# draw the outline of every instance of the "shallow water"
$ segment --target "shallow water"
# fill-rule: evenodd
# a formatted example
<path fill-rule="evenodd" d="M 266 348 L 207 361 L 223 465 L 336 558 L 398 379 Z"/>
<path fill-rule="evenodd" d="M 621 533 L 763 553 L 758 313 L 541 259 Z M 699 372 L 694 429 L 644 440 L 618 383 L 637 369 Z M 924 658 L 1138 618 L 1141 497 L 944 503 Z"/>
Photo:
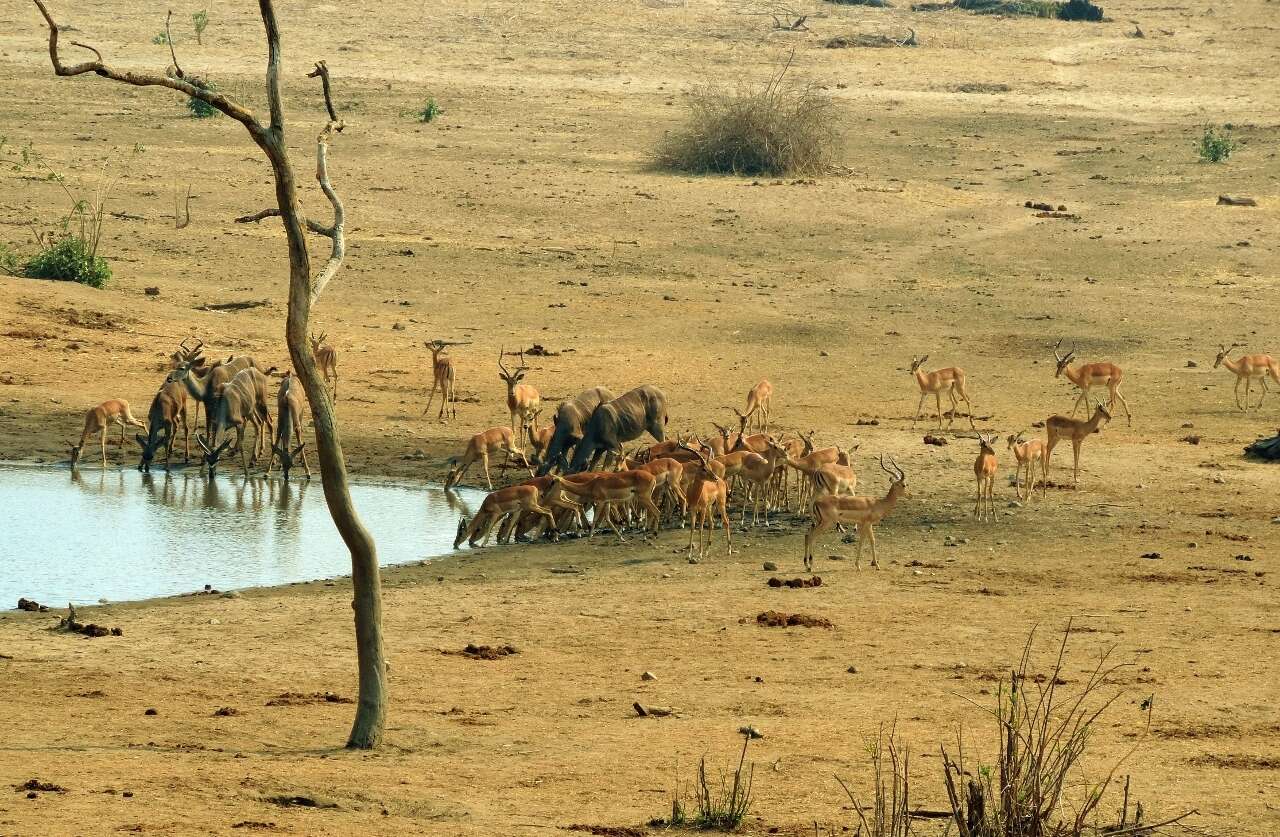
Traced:
<path fill-rule="evenodd" d="M 143 474 L 131 469 L 99 471 L 95 466 L 78 470 L 0 465 L 0 608 L 13 608 L 20 596 L 53 606 L 140 599 L 201 590 L 206 584 L 220 590 L 327 578 L 350 574 L 350 557 L 329 517 L 318 477 L 310 481 L 220 476 L 212 481 L 193 472 Z M 475 510 L 484 496 L 480 491 L 353 483 L 352 492 L 357 509 L 376 540 L 381 565 L 411 562 L 451 553 L 459 514 Z"/>

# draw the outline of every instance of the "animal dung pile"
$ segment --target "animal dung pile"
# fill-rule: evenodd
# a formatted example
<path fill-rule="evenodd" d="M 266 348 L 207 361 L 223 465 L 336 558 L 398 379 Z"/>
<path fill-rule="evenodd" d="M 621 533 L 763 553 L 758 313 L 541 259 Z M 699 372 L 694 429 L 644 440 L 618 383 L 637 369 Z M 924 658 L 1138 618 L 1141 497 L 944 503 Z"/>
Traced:
<path fill-rule="evenodd" d="M 57 629 L 81 634 L 90 637 L 123 636 L 122 628 L 104 626 L 93 623 L 82 623 L 76 620 L 76 614 L 74 606 L 69 606 L 69 614 L 60 620 Z"/>
<path fill-rule="evenodd" d="M 944 446 L 948 444 L 948 440 L 944 437 L 936 436 L 932 434 L 926 434 L 923 438 L 923 443 L 927 445 L 940 446 Z"/>
<path fill-rule="evenodd" d="M 767 585 L 772 588 L 788 588 L 792 589 L 813 588 L 822 586 L 822 580 L 820 576 L 812 576 L 811 578 L 805 579 L 801 578 L 783 579 L 776 577 L 768 578 Z"/>
<path fill-rule="evenodd" d="M 469 644 L 460 651 L 454 652 L 445 651 L 444 653 L 462 656 L 472 659 L 481 660 L 495 660 L 519 653 L 513 645 L 494 646 Z"/>
<path fill-rule="evenodd" d="M 353 699 L 330 692 L 316 692 L 310 693 L 284 692 L 266 702 L 265 706 L 293 706 L 323 703 L 348 704 L 354 703 Z"/>
<path fill-rule="evenodd" d="M 756 617 L 757 624 L 767 627 L 788 627 L 795 626 L 833 628 L 834 624 L 824 617 L 807 615 L 798 613 L 789 614 L 778 611 L 771 610 L 759 613 Z"/>

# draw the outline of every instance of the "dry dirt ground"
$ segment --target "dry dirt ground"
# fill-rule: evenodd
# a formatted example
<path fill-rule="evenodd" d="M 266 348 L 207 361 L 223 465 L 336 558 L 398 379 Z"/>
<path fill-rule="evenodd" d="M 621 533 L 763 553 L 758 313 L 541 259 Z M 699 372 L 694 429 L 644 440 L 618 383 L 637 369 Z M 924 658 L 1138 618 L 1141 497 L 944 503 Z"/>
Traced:
<path fill-rule="evenodd" d="M 727 2 L 356 3 L 281 3 L 294 162 L 305 175 L 321 110 L 305 70 L 327 58 L 349 128 L 335 144 L 331 167 L 350 211 L 350 258 L 316 314 L 340 353 L 344 441 L 355 472 L 433 480 L 467 435 L 506 420 L 494 352 L 539 343 L 562 355 L 533 360 L 529 381 L 551 402 L 591 385 L 664 387 L 675 429 L 707 431 L 763 375 L 774 381 L 777 425 L 860 447 L 858 466 L 866 491 L 885 489 L 872 457 L 889 451 L 908 473 L 911 495 L 879 529 L 883 570 L 856 572 L 836 536 L 818 550 L 819 589 L 769 590 L 762 561 L 800 572 L 799 528 L 738 534 L 739 555 L 685 564 L 678 532 L 657 540 L 489 549 L 385 575 L 392 703 L 386 747 L 370 754 L 341 751 L 353 707 L 325 701 L 268 706 L 281 693 L 354 693 L 350 614 L 342 583 L 96 608 L 89 618 L 124 628 L 118 639 L 49 634 L 50 615 L 0 615 L 0 780 L 57 782 L 66 793 L 0 792 L 0 832 L 559 834 L 569 824 L 637 825 L 664 812 L 676 772 L 687 781 L 700 754 L 726 765 L 745 722 L 760 727 L 751 833 L 808 834 L 854 821 L 832 773 L 867 791 L 864 737 L 892 718 L 913 748 L 912 779 L 922 807 L 941 806 L 938 748 L 964 723 L 971 751 L 991 755 L 980 709 L 1036 623 L 1047 648 L 1074 615 L 1072 682 L 1108 646 L 1127 667 L 1086 762 L 1095 773 L 1134 744 L 1154 694 L 1152 729 L 1124 769 L 1153 818 L 1198 808 L 1200 824 L 1226 835 L 1280 833 L 1276 561 L 1279 470 L 1241 459 L 1242 445 L 1277 428 L 1280 398 L 1245 416 L 1232 409 L 1230 375 L 1210 367 L 1219 341 L 1277 353 L 1278 94 L 1271 71 L 1280 54 L 1275 3 L 1107 2 L 1108 23 L 1085 24 L 809 4 L 808 31 L 787 33 Z M 29 3 L 0 0 L 0 242 L 30 247 L 29 221 L 49 226 L 68 202 L 37 168 L 15 168 L 28 141 L 81 191 L 117 175 L 102 248 L 117 274 L 106 290 L 0 278 L 0 459 L 60 462 L 87 406 L 122 396 L 143 413 L 179 337 L 283 363 L 284 244 L 275 226 L 231 223 L 272 201 L 267 164 L 229 119 L 194 121 L 170 93 L 51 76 L 39 16 Z M 905 368 L 913 353 L 966 368 L 981 426 L 1009 433 L 1071 406 L 1070 386 L 1054 377 L 1049 345 L 1061 336 L 1084 357 L 1120 363 L 1133 416 L 1087 441 L 1080 487 L 1016 509 L 1002 473 L 997 524 L 969 519 L 974 443 L 955 432 L 948 447 L 926 447 L 908 421 L 917 396 Z M 816 179 L 695 178 L 652 172 L 646 157 L 698 82 L 757 83 L 793 48 L 795 76 L 821 84 L 841 107 L 840 170 Z M 260 101 L 261 31 L 252 3 L 216 6 L 203 47 L 188 39 L 191 3 L 174 6 L 183 64 L 254 104 Z M 54 10 L 120 65 L 163 69 L 162 9 L 90 0 Z M 472 341 L 455 351 L 464 402 L 450 425 L 420 418 L 428 369 L 424 339 Z M 1204 122 L 1231 123 L 1243 146 L 1222 166 L 1199 163 L 1192 144 Z M 913 27 L 918 49 L 823 49 L 826 39 L 851 32 L 901 34 Z M 754 614 L 772 608 L 827 616 L 834 629 L 757 628 Z M 488 662 L 446 655 L 470 642 L 516 645 L 518 655 Z M 174 229 L 173 192 L 191 185 L 192 225 Z M 1025 200 L 1065 204 L 1077 219 L 1037 219 Z M 636 719 L 633 700 L 677 707 L 678 718 Z M 195 309 L 245 299 L 270 304 L 234 314 Z M 431 96 L 445 115 L 428 125 L 410 115 Z M 1258 208 L 1215 206 L 1221 193 L 1255 196 Z M 301 808 L 268 801 L 300 795 L 337 807 Z"/>

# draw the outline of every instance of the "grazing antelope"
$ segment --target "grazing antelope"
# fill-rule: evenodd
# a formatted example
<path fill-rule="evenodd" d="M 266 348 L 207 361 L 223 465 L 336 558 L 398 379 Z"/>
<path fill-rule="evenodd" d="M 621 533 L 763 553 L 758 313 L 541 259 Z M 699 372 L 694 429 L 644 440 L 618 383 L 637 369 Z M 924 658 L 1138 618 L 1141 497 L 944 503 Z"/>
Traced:
<path fill-rule="evenodd" d="M 542 411 L 541 407 L 533 412 L 533 421 L 525 425 L 526 436 L 530 446 L 530 450 L 535 461 L 541 464 L 546 461 L 547 454 L 554 434 L 554 425 L 549 425 L 536 430 L 534 429 L 537 425 L 537 417 Z"/>
<path fill-rule="evenodd" d="M 1280 386 L 1280 362 L 1266 354 L 1244 355 L 1238 360 L 1234 361 L 1227 357 L 1230 352 L 1244 345 L 1233 343 L 1229 348 L 1220 344 L 1221 351 L 1217 354 L 1213 368 L 1224 367 L 1236 376 L 1235 391 L 1235 398 L 1238 408 L 1243 411 L 1247 410 L 1252 381 L 1256 378 L 1261 381 L 1262 395 L 1256 408 L 1260 409 L 1269 391 L 1267 381 L 1268 376 Z M 1245 383 L 1245 395 L 1243 405 L 1240 398 L 1240 384 Z"/>
<path fill-rule="evenodd" d="M 693 558 L 693 541 L 696 531 L 699 543 L 699 560 L 704 559 L 714 533 L 713 513 L 718 512 L 725 534 L 727 555 L 733 555 L 731 531 L 727 513 L 728 486 L 723 477 L 722 465 L 705 457 L 701 452 L 681 443 L 682 447 L 695 455 L 698 460 L 685 466 L 685 477 L 689 479 L 689 487 L 685 489 L 690 527 L 689 558 Z M 703 536 L 705 530 L 706 534 L 705 542 Z"/>
<path fill-rule="evenodd" d="M 444 421 L 446 411 L 450 411 L 452 417 L 456 419 L 455 392 L 455 372 L 453 360 L 447 353 L 447 347 L 454 344 L 439 340 L 434 340 L 424 344 L 432 352 L 432 364 L 433 384 L 427 405 L 423 412 L 423 416 L 428 412 L 438 388 L 442 393 L 442 403 L 437 419 Z"/>
<path fill-rule="evenodd" d="M 1020 481 L 1020 477 L 1024 467 L 1027 474 L 1026 482 L 1027 488 L 1026 498 L 1030 499 L 1033 495 L 1035 484 L 1035 463 L 1040 462 L 1043 479 L 1047 480 L 1047 458 L 1045 454 L 1045 444 L 1041 439 L 1026 440 L 1021 432 L 1017 436 L 1011 435 L 1007 436 L 1007 446 L 1014 454 L 1017 465 L 1014 478 L 1015 492 L 1019 499 L 1023 499 Z"/>
<path fill-rule="evenodd" d="M 462 457 L 451 457 L 448 461 L 449 469 L 445 484 L 446 489 L 451 488 L 459 483 L 471 465 L 477 461 L 482 463 L 488 490 L 493 490 L 489 467 L 489 456 L 501 452 L 505 454 L 504 462 L 509 462 L 514 457 L 519 457 L 525 468 L 530 470 L 530 476 L 533 476 L 528 460 L 523 451 L 516 445 L 513 432 L 508 427 L 496 427 L 471 436 Z"/>
<path fill-rule="evenodd" d="M 472 548 L 487 543 L 494 527 L 503 517 L 527 513 L 543 516 L 554 526 L 554 518 L 550 510 L 541 505 L 539 486 L 531 484 L 520 484 L 493 491 L 484 499 L 474 518 L 469 521 L 465 516 L 460 520 L 454 544 L 456 550 L 465 539 Z"/>
<path fill-rule="evenodd" d="M 1073 486 L 1078 484 L 1079 459 L 1081 446 L 1085 439 L 1092 434 L 1100 432 L 1102 422 L 1111 420 L 1112 414 L 1099 402 L 1090 420 L 1085 421 L 1058 415 L 1050 416 L 1046 421 L 1047 440 L 1044 455 L 1044 473 L 1043 492 L 1047 494 L 1048 470 L 1053 450 L 1061 439 L 1070 438 L 1073 448 Z"/>
<path fill-rule="evenodd" d="M 181 421 L 184 437 L 184 462 L 190 462 L 190 436 L 187 412 L 188 394 L 185 387 L 179 383 L 166 381 L 156 393 L 149 409 L 147 424 L 148 432 L 146 436 L 135 434 L 141 449 L 141 458 L 137 469 L 148 473 L 156 451 L 163 445 L 165 449 L 165 470 L 169 471 L 172 452 L 178 421 Z"/>
<path fill-rule="evenodd" d="M 651 523 L 654 534 L 659 530 L 660 511 L 653 501 L 653 495 L 657 487 L 657 477 L 648 471 L 636 469 L 602 474 L 583 484 L 574 484 L 557 475 L 555 479 L 558 485 L 571 486 L 569 490 L 590 500 L 593 512 L 588 538 L 593 537 L 602 515 L 622 543 L 627 543 L 611 514 L 613 506 L 637 503 L 645 510 L 647 519 Z"/>
<path fill-rule="evenodd" d="M 303 408 L 305 402 L 303 388 L 288 370 L 282 377 L 277 398 L 278 416 L 275 439 L 272 445 L 267 471 L 269 476 L 276 457 L 281 461 L 283 479 L 287 482 L 295 460 L 300 454 L 307 479 L 312 477 L 306 457 L 305 442 L 302 438 Z M 293 442 L 298 443 L 291 450 L 290 446 Z"/>
<path fill-rule="evenodd" d="M 147 426 L 132 415 L 128 402 L 121 399 L 110 399 L 87 411 L 79 444 L 68 441 L 71 464 L 73 468 L 78 464 L 84 447 L 88 438 L 98 432 L 100 436 L 103 469 L 107 467 L 105 444 L 109 425 L 118 424 L 121 430 L 120 446 L 124 446 L 126 426 L 131 425 L 147 430 Z"/>
<path fill-rule="evenodd" d="M 980 521 L 985 518 L 990 521 L 995 519 L 994 502 L 994 487 L 997 471 L 997 461 L 994 447 L 996 435 L 985 435 L 979 432 L 978 439 L 980 450 L 974 464 L 974 472 L 977 483 L 977 491 L 974 510 L 975 517 Z"/>
<path fill-rule="evenodd" d="M 770 412 L 770 405 L 773 388 L 772 384 L 766 379 L 762 379 L 747 394 L 746 413 L 735 411 L 745 426 L 754 414 L 757 418 L 755 423 L 762 431 L 767 432 Z"/>
<path fill-rule="evenodd" d="M 966 373 L 960 367 L 948 367 L 926 373 L 920 369 L 929 356 L 927 354 L 917 359 L 913 357 L 910 368 L 911 373 L 919 387 L 921 394 L 913 422 L 913 426 L 920 417 L 926 397 L 931 394 L 935 397 L 938 419 L 938 428 L 942 427 L 941 394 L 947 393 L 952 406 L 948 426 L 953 422 L 958 410 L 958 400 L 963 400 L 968 407 L 970 424 L 973 429 L 973 408 L 966 391 Z"/>
<path fill-rule="evenodd" d="M 324 343 L 327 337 L 327 333 L 322 333 L 319 337 L 311 335 L 309 339 L 313 356 L 323 376 L 326 386 L 332 381 L 333 397 L 336 401 L 338 385 L 337 358 L 336 349 Z"/>
<path fill-rule="evenodd" d="M 740 525 L 745 526 L 747 503 L 751 504 L 753 526 L 758 525 L 760 508 L 763 507 L 764 526 L 769 527 L 768 514 L 772 498 L 771 489 L 775 473 L 785 461 L 786 452 L 777 442 L 770 437 L 768 455 L 761 455 L 750 451 L 738 474 L 746 486 L 746 497 L 742 507 L 742 514 Z"/>
<path fill-rule="evenodd" d="M 517 416 L 519 417 L 520 427 L 519 436 L 523 438 L 526 425 L 532 423 L 536 431 L 536 419 L 540 406 L 540 395 L 537 389 L 530 385 L 520 383 L 529 367 L 524 366 L 523 352 L 520 352 L 520 365 L 514 372 L 510 372 L 503 363 L 504 348 L 500 348 L 498 363 L 500 370 L 500 377 L 507 385 L 507 404 L 510 414 L 512 429 L 515 433 Z"/>
<path fill-rule="evenodd" d="M 1107 404 L 1108 417 L 1118 399 L 1126 414 L 1127 424 L 1131 425 L 1131 415 L 1125 399 L 1119 390 L 1123 374 L 1121 368 L 1110 362 L 1098 362 L 1081 365 L 1073 369 L 1069 364 L 1075 357 L 1075 347 L 1064 356 L 1057 354 L 1061 343 L 1061 338 L 1053 349 L 1057 365 L 1055 377 L 1066 376 L 1081 392 L 1074 405 L 1071 416 L 1074 417 L 1082 401 L 1087 412 L 1090 406 L 1089 393 L 1091 387 L 1105 385 L 1110 393 Z"/>
<path fill-rule="evenodd" d="M 890 475 L 891 482 L 887 494 L 882 498 L 859 496 L 827 495 L 814 501 L 815 519 L 805 537 L 804 567 L 806 571 L 812 571 L 813 557 L 813 544 L 817 537 L 838 524 L 855 524 L 858 528 L 858 544 L 855 559 L 855 569 L 860 569 L 860 557 L 864 541 L 871 540 L 872 567 L 878 567 L 874 526 L 890 513 L 900 498 L 908 495 L 905 484 L 906 474 L 890 459 L 893 470 L 886 466 L 883 454 L 880 459 L 881 468 Z"/>
<path fill-rule="evenodd" d="M 246 368 L 237 373 L 228 383 L 221 387 L 211 417 L 212 430 L 209 441 L 198 435 L 196 440 L 205 453 L 203 460 L 207 467 L 211 478 L 215 476 L 217 464 L 230 443 L 230 438 L 218 445 L 218 440 L 228 428 L 235 429 L 235 446 L 232 452 L 239 452 L 245 475 L 249 474 L 249 463 L 246 459 L 243 443 L 246 426 L 252 424 L 255 429 L 255 446 L 251 462 L 256 464 L 260 454 L 267 453 L 273 426 L 267 404 L 267 376 L 255 368 Z"/>

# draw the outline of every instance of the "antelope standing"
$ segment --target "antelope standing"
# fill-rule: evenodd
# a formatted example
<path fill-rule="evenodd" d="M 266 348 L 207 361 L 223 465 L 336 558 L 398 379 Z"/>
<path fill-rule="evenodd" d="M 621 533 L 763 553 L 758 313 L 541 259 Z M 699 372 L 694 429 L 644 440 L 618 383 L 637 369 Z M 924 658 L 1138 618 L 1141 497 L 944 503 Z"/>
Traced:
<path fill-rule="evenodd" d="M 997 471 L 997 461 L 994 446 L 996 436 L 979 433 L 977 438 L 981 448 L 974 464 L 974 472 L 977 484 L 974 514 L 980 522 L 985 517 L 988 521 L 995 520 L 994 501 L 994 487 Z"/>
<path fill-rule="evenodd" d="M 443 422 L 446 411 L 450 411 L 452 417 L 456 419 L 455 392 L 455 372 L 453 360 L 447 353 L 447 347 L 454 344 L 439 340 L 434 340 L 424 344 L 432 352 L 432 364 L 433 386 L 423 416 L 429 411 L 438 388 L 442 394 L 442 402 L 438 418 Z"/>
<path fill-rule="evenodd" d="M 872 567 L 878 567 L 874 526 L 890 513 L 901 497 L 908 496 L 905 485 L 906 477 L 904 472 L 890 460 L 893 470 L 886 466 L 883 454 L 880 459 L 880 468 L 890 475 L 891 482 L 887 494 L 882 498 L 860 496 L 826 495 L 814 501 L 815 519 L 805 537 L 804 567 L 806 571 L 812 571 L 813 557 L 813 544 L 817 537 L 838 524 L 853 524 L 858 526 L 858 542 L 854 568 L 860 569 L 860 557 L 864 541 L 870 539 L 872 556 Z"/>
<path fill-rule="evenodd" d="M 184 358 L 167 377 L 165 381 L 182 383 L 190 395 L 205 408 L 206 434 L 216 443 L 218 437 L 213 435 L 213 415 L 220 392 L 238 373 L 246 369 L 253 369 L 265 375 L 275 371 L 275 366 L 263 371 L 254 358 L 247 356 L 233 356 L 224 361 L 218 361 L 206 366 L 201 353 L 202 342 L 184 353 Z"/>
<path fill-rule="evenodd" d="M 260 454 L 267 453 L 273 426 L 267 404 L 267 376 L 255 368 L 240 370 L 226 385 L 222 386 L 212 413 L 212 430 L 211 441 L 197 435 L 197 441 L 205 453 L 203 460 L 208 467 L 210 477 L 215 476 L 217 464 L 232 440 L 228 439 L 219 444 L 218 440 L 229 427 L 236 431 L 234 451 L 239 452 L 245 475 L 249 474 L 249 463 L 246 459 L 243 443 L 246 426 L 252 424 L 255 429 L 255 447 L 251 461 L 256 464 Z"/>
<path fill-rule="evenodd" d="M 544 463 L 554 434 L 554 425 L 548 425 L 536 430 L 537 416 L 542 412 L 541 407 L 533 412 L 533 421 L 525 426 L 526 437 L 530 446 L 530 451 L 539 464 Z"/>
<path fill-rule="evenodd" d="M 305 402 L 303 388 L 292 375 L 291 371 L 286 371 L 282 376 L 277 399 L 277 422 L 275 439 L 272 445 L 267 471 L 269 476 L 276 457 L 281 461 L 283 479 L 287 482 L 295 460 L 300 454 L 307 479 L 312 477 L 306 457 L 305 442 L 302 437 L 303 409 Z M 296 441 L 296 446 L 289 448 Z"/>
<path fill-rule="evenodd" d="M 472 547 L 486 543 L 496 523 L 506 515 L 528 513 L 544 516 L 554 527 L 554 519 L 550 510 L 541 505 L 539 486 L 530 484 L 523 484 L 506 487 L 490 493 L 482 503 L 474 518 L 469 522 L 465 516 L 460 520 L 454 544 L 455 550 L 466 539 Z"/>
<path fill-rule="evenodd" d="M 698 460 L 685 465 L 685 475 L 690 481 L 689 487 L 685 489 L 690 526 L 689 558 L 693 558 L 693 541 L 696 531 L 699 543 L 699 560 L 704 558 L 714 533 L 713 513 L 718 512 L 725 533 L 727 555 L 733 554 L 730 526 L 727 513 L 727 501 L 728 489 L 721 464 L 707 458 L 700 452 L 681 443 L 681 447 L 695 454 Z M 703 538 L 704 529 L 707 536 Z"/>
<path fill-rule="evenodd" d="M 1075 416 L 1082 401 L 1087 412 L 1090 406 L 1089 391 L 1094 386 L 1106 385 L 1109 393 L 1107 405 L 1108 419 L 1118 399 L 1126 414 L 1127 424 L 1131 425 L 1131 415 L 1125 399 L 1119 390 L 1123 374 L 1121 368 L 1111 362 L 1098 362 L 1086 364 L 1073 368 L 1069 365 L 1076 355 L 1075 347 L 1064 356 L 1057 354 L 1061 343 L 1061 338 L 1053 349 L 1057 365 L 1055 377 L 1066 376 L 1081 392 L 1074 405 L 1071 417 Z"/>
<path fill-rule="evenodd" d="M 528 460 L 523 451 L 516 445 L 513 432 L 508 427 L 496 427 L 471 436 L 462 457 L 451 457 L 448 461 L 449 469 L 444 488 L 451 488 L 459 483 L 472 464 L 479 460 L 482 464 L 488 489 L 493 490 L 489 467 L 489 456 L 501 452 L 505 454 L 504 462 L 508 462 L 514 457 L 519 457 L 525 467 L 529 468 Z"/>
<path fill-rule="evenodd" d="M 1027 477 L 1025 483 L 1027 487 L 1026 499 L 1030 499 L 1033 495 L 1035 484 L 1035 463 L 1040 462 L 1043 479 L 1047 480 L 1047 462 L 1045 443 L 1041 439 L 1026 440 L 1020 432 L 1017 436 L 1011 435 L 1007 436 L 1007 447 L 1013 452 L 1017 465 L 1014 478 L 1015 492 L 1019 499 L 1023 498 L 1020 481 L 1021 473 L 1025 467 Z"/>
<path fill-rule="evenodd" d="M 162 444 L 165 448 L 165 470 L 169 471 L 172 451 L 179 419 L 184 433 L 184 462 L 190 462 L 190 436 L 187 411 L 188 395 L 186 388 L 180 383 L 166 381 L 156 393 L 149 409 L 147 424 L 148 432 L 146 436 L 137 433 L 136 438 L 141 448 L 141 457 L 138 469 L 148 473 L 155 454 Z"/>
<path fill-rule="evenodd" d="M 747 421 L 756 416 L 756 425 L 766 432 L 768 431 L 771 398 L 773 390 L 772 384 L 766 379 L 762 379 L 747 393 L 746 413 L 735 411 L 746 428 Z"/>
<path fill-rule="evenodd" d="M 147 430 L 147 426 L 132 415 L 128 402 L 121 399 L 110 399 L 88 410 L 85 415 L 84 425 L 79 444 L 68 441 L 70 449 L 70 459 L 73 469 L 78 464 L 84 447 L 88 438 L 95 433 L 99 433 L 103 468 L 107 467 L 105 446 L 108 428 L 112 424 L 119 425 L 121 432 L 120 447 L 124 445 L 127 424 Z"/>
<path fill-rule="evenodd" d="M 526 425 L 532 423 L 535 430 L 537 429 L 536 420 L 540 405 L 540 395 L 537 389 L 530 385 L 520 383 L 529 367 L 524 366 L 523 352 L 520 353 L 520 366 L 512 373 L 503 364 L 504 348 L 500 348 L 498 363 L 500 370 L 500 377 L 507 385 L 507 404 L 510 414 L 512 431 L 516 432 L 516 423 L 518 415 L 520 427 L 519 436 L 523 438 Z"/>
<path fill-rule="evenodd" d="M 1224 367 L 1236 376 L 1235 391 L 1235 400 L 1238 408 L 1243 411 L 1247 410 L 1252 381 L 1256 378 L 1261 381 L 1262 395 L 1256 408 L 1260 409 L 1269 391 L 1267 381 L 1268 376 L 1280 386 L 1280 362 L 1266 354 L 1242 355 L 1240 359 L 1234 361 L 1227 357 L 1231 351 L 1244 345 L 1233 343 L 1229 348 L 1220 344 L 1221 351 L 1217 354 L 1213 368 Z M 1245 383 L 1245 395 L 1243 405 L 1240 398 L 1240 384 Z"/>
<path fill-rule="evenodd" d="M 947 393 L 952 406 L 948 426 L 953 422 L 958 410 L 958 400 L 963 400 L 968 407 L 970 424 L 973 429 L 973 408 L 966 391 L 966 373 L 960 367 L 948 367 L 926 373 L 920 369 L 929 356 L 927 354 L 911 362 L 910 371 L 919 387 L 921 394 L 913 422 L 913 426 L 920 417 L 926 397 L 931 394 L 935 397 L 938 419 L 938 428 L 942 427 L 941 394 Z"/>
<path fill-rule="evenodd" d="M 1099 402 L 1092 416 L 1088 421 L 1080 420 L 1059 415 L 1050 416 L 1046 421 L 1047 440 L 1044 455 L 1044 488 L 1043 493 L 1047 493 L 1048 471 L 1052 453 L 1059 441 L 1070 438 L 1073 449 L 1073 486 L 1078 484 L 1079 456 L 1082 443 L 1092 434 L 1100 431 L 1102 422 L 1111 420 L 1112 414 Z"/>
<path fill-rule="evenodd" d="M 323 333 L 318 337 L 313 335 L 309 337 L 312 352 L 318 367 L 323 375 L 324 381 L 327 387 L 332 377 L 333 397 L 336 401 L 338 387 L 337 354 L 336 349 L 324 343 L 328 333 Z"/>

